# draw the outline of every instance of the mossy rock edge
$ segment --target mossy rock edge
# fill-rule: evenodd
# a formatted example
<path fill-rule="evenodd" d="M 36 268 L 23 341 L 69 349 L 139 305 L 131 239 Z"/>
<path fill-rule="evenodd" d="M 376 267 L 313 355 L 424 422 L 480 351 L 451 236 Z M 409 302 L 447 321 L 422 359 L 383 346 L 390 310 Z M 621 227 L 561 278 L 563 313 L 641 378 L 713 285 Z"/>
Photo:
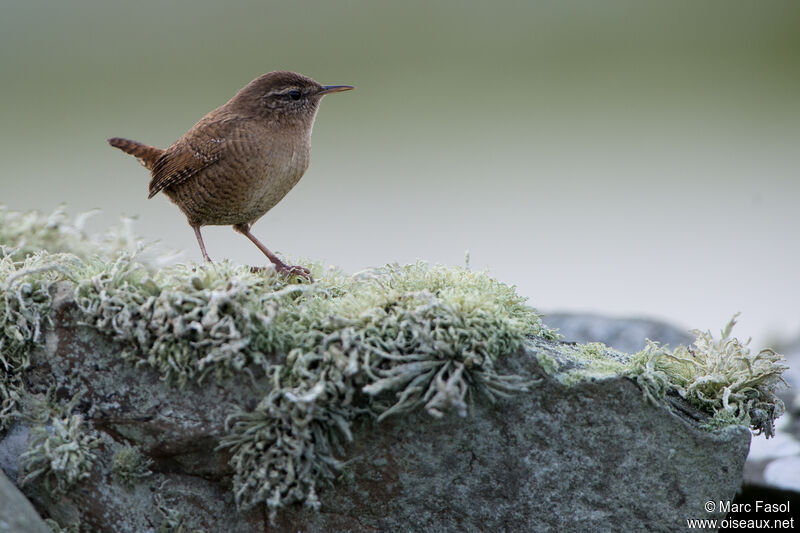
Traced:
<path fill-rule="evenodd" d="M 133 532 L 157 525 L 164 531 L 261 531 L 265 521 L 281 530 L 444 530 L 498 527 L 518 531 L 582 524 L 581 512 L 613 522 L 644 513 L 643 505 L 623 499 L 627 487 L 659 497 L 659 516 L 693 516 L 699 489 L 722 498 L 737 488 L 750 436 L 743 425 L 770 434 L 783 406 L 774 394 L 784 368 L 780 356 L 767 350 L 755 353 L 730 335 L 733 320 L 718 339 L 703 331 L 693 346 L 670 349 L 652 343 L 638 354 L 625 354 L 596 343 L 580 345 L 562 342 L 514 290 L 482 272 L 423 264 L 391 265 L 351 275 L 314 265 L 314 285 L 231 264 L 158 266 L 141 258 L 140 247 L 109 238 L 98 244 L 56 215 L 44 220 L 0 210 L 0 278 L 0 462 L 55 527 Z M 682 495 L 677 501 L 647 479 L 657 474 Z M 608 485 L 623 495 L 613 511 L 604 511 Z M 566 514 L 555 517 L 536 511 L 543 497 Z M 585 497 L 579 503 L 567 497 L 577 486 Z M 36 252 L 37 244 L 66 253 Z M 715 451 L 722 442 L 730 452 L 721 458 Z M 609 470 L 625 464 L 625 474 Z M 688 470 L 708 476 L 703 482 Z"/>
<path fill-rule="evenodd" d="M 452 411 L 436 419 L 422 409 L 380 421 L 364 416 L 352 423 L 353 442 L 342 446 L 343 467 L 336 478 L 320 487 L 318 511 L 296 504 L 280 509 L 269 531 L 477 531 L 498 528 L 505 531 L 547 530 L 584 531 L 588 522 L 612 528 L 636 518 L 647 531 L 674 531 L 686 516 L 711 517 L 698 507 L 708 499 L 731 500 L 739 486 L 751 434 L 741 425 L 706 431 L 696 417 L 710 418 L 677 397 L 680 409 L 646 400 L 640 387 L 628 377 L 589 379 L 566 384 L 541 368 L 535 353 L 528 345 L 500 362 L 498 370 L 537 381 L 531 391 L 492 401 L 474 400 L 465 418 Z M 80 398 L 72 408 L 101 436 L 89 477 L 55 498 L 41 483 L 23 487 L 39 511 L 65 526 L 78 523 L 95 531 L 141 531 L 157 523 L 169 531 L 262 531 L 270 523 L 266 505 L 238 512 L 231 489 L 233 474 L 230 450 L 217 447 L 226 434 L 225 417 L 238 407 L 254 407 L 268 385 L 264 377 L 232 377 L 224 382 L 188 383 L 182 388 L 166 383 L 155 370 L 137 367 L 112 356 L 115 344 L 89 326 L 77 326 L 74 302 L 57 302 L 54 324 L 43 347 L 35 349 L 26 375 L 30 401 L 44 400 L 48 394 L 67 399 L 80 389 Z M 134 445 L 152 462 L 133 484 L 121 482 L 115 472 L 120 451 Z"/>

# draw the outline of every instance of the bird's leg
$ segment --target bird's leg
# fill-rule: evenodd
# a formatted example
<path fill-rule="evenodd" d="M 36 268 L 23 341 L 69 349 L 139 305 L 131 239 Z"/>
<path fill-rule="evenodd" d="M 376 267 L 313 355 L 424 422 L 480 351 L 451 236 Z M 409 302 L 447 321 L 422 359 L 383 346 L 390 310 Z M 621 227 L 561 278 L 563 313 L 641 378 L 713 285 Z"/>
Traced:
<path fill-rule="evenodd" d="M 243 234 L 257 246 L 275 266 L 277 271 L 288 277 L 290 274 L 295 274 L 309 281 L 314 282 L 309 270 L 301 266 L 290 266 L 285 264 L 250 232 L 248 224 L 238 224 L 233 226 L 234 230 Z"/>
<path fill-rule="evenodd" d="M 206 250 L 199 226 L 192 226 L 193 229 L 201 250 L 202 255 L 205 261 L 212 262 Z"/>

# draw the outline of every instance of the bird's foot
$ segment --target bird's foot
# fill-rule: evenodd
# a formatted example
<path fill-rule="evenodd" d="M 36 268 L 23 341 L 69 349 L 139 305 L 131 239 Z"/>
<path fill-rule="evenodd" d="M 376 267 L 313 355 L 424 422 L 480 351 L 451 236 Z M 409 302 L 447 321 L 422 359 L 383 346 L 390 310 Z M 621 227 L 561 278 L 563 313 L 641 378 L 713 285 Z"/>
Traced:
<path fill-rule="evenodd" d="M 275 264 L 276 271 L 288 278 L 294 275 L 307 281 L 312 283 L 314 281 L 309 269 L 305 267 L 296 265 L 287 265 L 281 262 Z M 251 272 L 259 272 L 265 269 L 265 267 L 251 267 Z"/>
<path fill-rule="evenodd" d="M 305 267 L 296 265 L 287 265 L 283 263 L 276 265 L 277 272 L 282 274 L 288 278 L 294 275 L 304 279 L 312 283 L 314 282 L 309 269 Z"/>

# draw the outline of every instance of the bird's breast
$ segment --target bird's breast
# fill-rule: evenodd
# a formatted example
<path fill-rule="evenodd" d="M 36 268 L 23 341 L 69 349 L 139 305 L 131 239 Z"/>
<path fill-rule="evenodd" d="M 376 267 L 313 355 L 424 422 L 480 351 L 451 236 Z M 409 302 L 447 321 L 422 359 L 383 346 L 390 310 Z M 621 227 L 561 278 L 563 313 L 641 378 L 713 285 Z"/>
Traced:
<path fill-rule="evenodd" d="M 190 222 L 195 225 L 227 225 L 253 223 L 276 205 L 298 182 L 308 167 L 310 159 L 310 143 L 307 135 L 290 135 L 274 136 L 259 132 L 238 131 L 225 140 L 224 154 L 219 161 L 200 172 L 185 182 L 164 191 L 183 210 Z"/>
<path fill-rule="evenodd" d="M 275 206 L 299 181 L 309 166 L 310 158 L 310 147 L 308 142 L 292 142 L 287 139 L 280 142 L 270 142 L 258 149 L 249 162 L 243 176 L 230 176 L 234 181 L 246 182 L 248 197 L 241 209 L 254 221 Z"/>

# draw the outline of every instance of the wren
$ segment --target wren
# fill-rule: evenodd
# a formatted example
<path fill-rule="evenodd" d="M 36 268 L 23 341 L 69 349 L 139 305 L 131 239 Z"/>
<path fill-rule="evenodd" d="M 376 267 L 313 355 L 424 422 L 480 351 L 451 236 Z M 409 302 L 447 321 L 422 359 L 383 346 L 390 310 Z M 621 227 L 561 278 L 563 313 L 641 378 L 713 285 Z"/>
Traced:
<path fill-rule="evenodd" d="M 310 159 L 310 136 L 321 99 L 326 94 L 350 90 L 355 87 L 344 85 L 323 86 L 309 77 L 289 71 L 274 71 L 258 77 L 236 93 L 227 103 L 207 114 L 184 135 L 165 150 L 122 138 L 108 139 L 110 145 L 136 157 L 151 172 L 149 199 L 162 192 L 181 209 L 194 231 L 204 260 L 211 261 L 204 244 L 200 228 L 207 225 L 229 225 L 252 241 L 275 266 L 277 271 L 287 276 L 293 274 L 311 281 L 310 271 L 306 267 L 286 265 L 250 232 L 252 225 L 273 207 L 296 185 L 307 169 Z"/>

